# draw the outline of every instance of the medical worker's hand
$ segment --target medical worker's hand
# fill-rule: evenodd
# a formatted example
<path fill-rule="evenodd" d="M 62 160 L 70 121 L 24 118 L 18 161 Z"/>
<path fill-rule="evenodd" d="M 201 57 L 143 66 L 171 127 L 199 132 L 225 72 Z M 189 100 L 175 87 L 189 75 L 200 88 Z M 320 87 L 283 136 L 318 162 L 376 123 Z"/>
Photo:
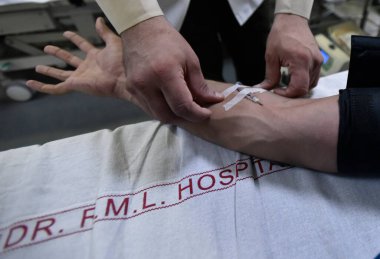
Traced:
<path fill-rule="evenodd" d="M 300 16 L 289 14 L 276 14 L 273 26 L 267 40 L 266 61 L 266 74 L 265 79 L 260 86 L 266 89 L 271 89 L 277 86 L 281 79 L 280 66 L 288 67 L 291 78 L 289 85 L 286 89 L 279 88 L 275 89 L 275 93 L 288 97 L 297 97 L 305 95 L 311 89 L 316 86 L 319 79 L 320 69 L 323 59 L 316 42 L 309 28 L 307 19 Z"/>
<path fill-rule="evenodd" d="M 210 110 L 202 107 L 203 105 L 222 101 L 223 97 L 209 88 L 202 74 L 199 61 L 196 55 L 192 49 L 182 36 L 170 25 L 163 16 L 159 16 L 144 21 L 121 33 L 123 43 L 124 59 L 124 65 L 127 77 L 126 87 L 133 97 L 139 101 L 152 116 L 164 122 L 172 122 L 180 120 L 195 121 L 201 121 L 207 119 L 211 114 Z"/>

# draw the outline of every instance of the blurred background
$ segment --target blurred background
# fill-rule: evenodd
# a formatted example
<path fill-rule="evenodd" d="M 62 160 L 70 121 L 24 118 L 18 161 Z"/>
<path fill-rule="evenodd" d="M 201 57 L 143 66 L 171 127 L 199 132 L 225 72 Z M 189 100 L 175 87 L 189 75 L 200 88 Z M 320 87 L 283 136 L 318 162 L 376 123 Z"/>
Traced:
<path fill-rule="evenodd" d="M 43 53 L 43 47 L 48 44 L 57 45 L 79 55 L 84 55 L 62 37 L 62 33 L 67 30 L 76 31 L 97 46 L 102 46 L 102 42 L 95 33 L 94 22 L 97 16 L 104 16 L 95 1 L 71 0 L 0 0 L 0 151 L 35 144 L 41 144 L 58 139 L 72 136 L 106 128 L 111 129 L 127 124 L 135 123 L 151 119 L 137 107 L 124 101 L 110 98 L 103 98 L 76 93 L 58 96 L 51 96 L 34 92 L 27 88 L 25 84 L 26 80 L 31 79 L 54 83 L 57 81 L 39 75 L 34 72 L 34 67 L 38 64 L 54 66 L 60 68 L 68 68 L 64 63 Z M 378 0 L 315 0 L 309 24 L 324 58 L 324 62 L 321 71 L 321 76 L 326 76 L 348 69 L 350 52 L 350 35 L 364 35 L 379 36 L 380 30 L 380 5 Z M 236 81 L 233 63 L 226 53 L 223 74 L 225 81 L 232 83 Z"/>

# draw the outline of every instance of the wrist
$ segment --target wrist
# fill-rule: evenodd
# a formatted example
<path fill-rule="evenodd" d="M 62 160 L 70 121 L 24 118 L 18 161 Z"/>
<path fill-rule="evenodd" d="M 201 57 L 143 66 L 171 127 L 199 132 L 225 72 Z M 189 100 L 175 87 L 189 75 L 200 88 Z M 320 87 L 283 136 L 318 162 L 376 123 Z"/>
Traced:
<path fill-rule="evenodd" d="M 129 44 L 135 42 L 139 44 L 143 42 L 140 40 L 148 36 L 151 36 L 152 34 L 161 33 L 163 29 L 168 27 L 169 26 L 164 16 L 160 15 L 162 16 L 158 16 L 147 19 L 135 25 L 128 29 L 123 31 L 120 35 L 122 39 L 123 43 Z"/>

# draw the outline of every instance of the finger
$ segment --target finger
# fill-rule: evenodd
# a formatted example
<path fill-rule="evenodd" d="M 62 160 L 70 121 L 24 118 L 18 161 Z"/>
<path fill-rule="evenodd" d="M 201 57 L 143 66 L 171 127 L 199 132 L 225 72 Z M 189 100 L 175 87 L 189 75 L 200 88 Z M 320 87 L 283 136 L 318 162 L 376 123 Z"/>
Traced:
<path fill-rule="evenodd" d="M 28 80 L 26 83 L 27 86 L 37 91 L 49 94 L 57 95 L 58 94 L 63 94 L 69 92 L 70 92 L 62 83 L 60 84 L 55 85 L 51 84 L 46 84 L 39 81 L 32 80 Z"/>
<path fill-rule="evenodd" d="M 78 34 L 71 31 L 67 31 L 63 33 L 63 36 L 68 39 L 73 43 L 81 50 L 86 53 L 92 49 L 95 49 L 95 47 L 88 41 L 84 38 L 79 35 Z"/>
<path fill-rule="evenodd" d="M 162 93 L 158 91 L 156 92 L 143 93 L 139 91 L 133 91 L 133 95 L 129 92 L 130 96 L 130 100 L 154 118 L 159 120 L 164 123 L 174 123 L 180 119 L 172 112 L 172 111 L 166 101 Z"/>
<path fill-rule="evenodd" d="M 74 67 L 78 67 L 81 64 L 82 60 L 69 52 L 58 47 L 50 45 L 46 45 L 44 49 L 44 52 L 50 55 L 52 55 L 60 59 Z"/>
<path fill-rule="evenodd" d="M 318 69 L 314 69 L 313 73 L 312 71 L 310 78 L 311 76 L 311 81 L 309 86 L 309 90 L 310 90 L 317 86 L 319 80 L 319 76 L 320 70 Z"/>
<path fill-rule="evenodd" d="M 167 103 L 174 114 L 183 119 L 194 122 L 198 122 L 206 119 L 210 117 L 211 111 L 207 109 L 202 107 L 193 101 L 192 95 L 186 83 L 183 79 L 173 79 L 168 81 L 162 89 L 163 94 Z"/>
<path fill-rule="evenodd" d="M 101 38 L 106 44 L 110 42 L 111 41 L 115 40 L 115 38 L 118 39 L 118 38 L 105 23 L 104 19 L 102 17 L 98 17 L 96 21 L 96 30 L 98 34 Z"/>
<path fill-rule="evenodd" d="M 281 77 L 281 71 L 280 73 L 281 65 L 279 59 L 275 55 L 266 53 L 266 64 L 265 77 L 264 81 L 259 84 L 259 86 L 265 89 L 272 89 L 278 85 L 280 81 Z"/>
<path fill-rule="evenodd" d="M 287 88 L 279 88 L 274 90 L 275 93 L 283 96 L 292 98 L 293 97 L 298 97 L 303 96 L 308 93 L 310 80 L 308 71 L 306 69 L 302 68 L 295 68 L 290 70 L 289 71 L 291 75 L 291 76 L 289 84 Z"/>
<path fill-rule="evenodd" d="M 54 78 L 59 80 L 64 81 L 74 72 L 71 71 L 67 71 L 60 69 L 54 68 L 49 66 L 41 65 L 37 65 L 35 69 L 37 73 L 38 73 Z"/>
<path fill-rule="evenodd" d="M 201 105 L 208 103 L 215 103 L 220 102 L 224 100 L 224 96 L 220 93 L 213 90 L 209 88 L 204 78 L 200 68 L 199 62 L 196 63 L 190 64 L 189 63 L 187 72 L 188 76 L 187 84 L 190 90 L 193 97 L 192 99 L 197 103 Z"/>
<path fill-rule="evenodd" d="M 164 123 L 176 123 L 179 119 L 179 118 L 171 109 L 169 105 L 168 105 L 164 96 L 162 93 L 157 93 L 156 96 L 147 99 L 146 96 L 144 97 L 145 107 L 148 107 L 149 110 L 151 115 L 155 118 L 159 120 Z"/>
<path fill-rule="evenodd" d="M 316 59 L 315 60 L 314 64 L 314 68 L 312 72 L 312 78 L 310 86 L 310 89 L 315 88 L 313 87 L 317 86 L 319 80 L 321 67 L 323 62 L 323 58 L 320 52 L 318 52 L 318 55 Z"/>

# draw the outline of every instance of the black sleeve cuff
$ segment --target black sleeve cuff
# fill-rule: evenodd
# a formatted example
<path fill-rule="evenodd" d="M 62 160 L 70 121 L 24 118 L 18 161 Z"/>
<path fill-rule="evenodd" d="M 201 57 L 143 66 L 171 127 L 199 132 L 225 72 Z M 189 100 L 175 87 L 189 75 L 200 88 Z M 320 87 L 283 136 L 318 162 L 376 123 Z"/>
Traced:
<path fill-rule="evenodd" d="M 340 91 L 339 102 L 339 107 L 340 117 L 337 156 L 338 171 L 343 173 L 356 174 L 376 174 L 380 176 L 380 88 L 352 88 Z"/>

